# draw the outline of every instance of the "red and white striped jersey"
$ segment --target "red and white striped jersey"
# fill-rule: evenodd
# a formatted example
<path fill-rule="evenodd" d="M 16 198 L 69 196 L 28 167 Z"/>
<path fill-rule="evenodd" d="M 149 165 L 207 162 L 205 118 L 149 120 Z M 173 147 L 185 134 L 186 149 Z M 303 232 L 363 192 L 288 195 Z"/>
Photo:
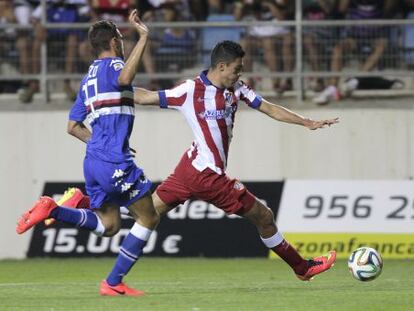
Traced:
<path fill-rule="evenodd" d="M 238 81 L 232 89 L 222 89 L 215 86 L 207 79 L 207 71 L 203 71 L 195 80 L 188 80 L 172 89 L 159 91 L 160 105 L 161 108 L 172 108 L 181 111 L 184 115 L 193 132 L 194 138 L 191 148 L 187 152 L 190 159 L 192 159 L 192 165 L 199 171 L 209 168 L 219 174 L 224 174 L 227 164 L 229 146 L 231 141 L 234 122 L 239 100 L 243 101 L 252 108 L 258 108 L 262 102 L 262 98 L 255 93 L 254 91 L 241 81 Z"/>

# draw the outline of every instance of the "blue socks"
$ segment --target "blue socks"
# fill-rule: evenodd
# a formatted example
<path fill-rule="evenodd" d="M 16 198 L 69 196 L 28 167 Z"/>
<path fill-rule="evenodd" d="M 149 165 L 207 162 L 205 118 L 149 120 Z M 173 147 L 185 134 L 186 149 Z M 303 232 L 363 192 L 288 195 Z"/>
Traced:
<path fill-rule="evenodd" d="M 122 278 L 126 275 L 138 259 L 153 230 L 144 227 L 137 223 L 135 223 L 128 234 L 124 239 L 120 248 L 118 257 L 112 270 L 107 279 L 107 283 L 112 286 L 115 286 L 122 282 Z M 78 209 L 62 207 L 59 206 L 52 211 L 50 216 L 60 221 L 93 231 L 98 235 L 103 235 L 105 229 L 101 221 L 97 215 L 90 210 L 84 209 Z"/>
<path fill-rule="evenodd" d="M 116 260 L 115 265 L 112 270 L 107 279 L 107 283 L 112 286 L 115 286 L 122 282 L 123 275 L 126 275 L 138 259 L 141 254 L 144 247 L 152 231 L 142 226 L 135 222 L 129 233 L 124 239 L 120 248 L 118 256 Z"/>
<path fill-rule="evenodd" d="M 100 219 L 95 213 L 90 210 L 84 209 L 78 209 L 62 207 L 59 206 L 52 211 L 50 216 L 54 218 L 59 221 L 77 226 L 78 227 L 87 229 L 95 232 L 99 236 L 103 235 L 105 229 Z"/>

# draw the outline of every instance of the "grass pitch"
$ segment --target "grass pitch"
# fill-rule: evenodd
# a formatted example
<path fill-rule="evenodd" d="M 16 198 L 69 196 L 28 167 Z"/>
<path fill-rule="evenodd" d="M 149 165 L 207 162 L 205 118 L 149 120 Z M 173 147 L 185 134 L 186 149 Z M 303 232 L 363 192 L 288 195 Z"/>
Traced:
<path fill-rule="evenodd" d="M 298 281 L 286 264 L 279 260 L 255 259 L 165 259 L 143 258 L 135 266 L 125 280 L 128 284 L 146 291 L 146 296 L 137 298 L 127 297 L 101 297 L 98 293 L 99 283 L 111 269 L 114 259 L 95 259 L 44 259 L 13 261 L 0 261 L 0 310 L 95 310 L 188 310 L 192 311 L 215 310 L 319 310 L 337 311 L 342 310 L 414 310 L 414 261 L 385 260 L 383 274 L 376 280 L 366 283 L 356 281 L 350 275 L 345 261 L 338 261 L 333 269 L 309 282 Z"/>

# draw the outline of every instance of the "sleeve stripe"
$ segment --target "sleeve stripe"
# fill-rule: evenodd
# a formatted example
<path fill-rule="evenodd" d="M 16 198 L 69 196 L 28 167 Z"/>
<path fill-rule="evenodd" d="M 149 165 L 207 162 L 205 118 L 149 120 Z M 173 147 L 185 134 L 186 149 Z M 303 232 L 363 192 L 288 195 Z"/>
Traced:
<path fill-rule="evenodd" d="M 165 90 L 163 90 L 158 92 L 160 100 L 160 107 L 163 108 L 167 108 L 170 106 L 182 106 L 184 103 L 187 97 L 187 93 L 185 93 L 179 97 L 171 96 L 169 95 L 174 95 L 169 92 L 168 97 Z"/>
<path fill-rule="evenodd" d="M 168 108 L 168 105 L 166 96 L 165 91 L 160 91 L 158 92 L 160 101 L 160 107 L 163 108 Z"/>
<path fill-rule="evenodd" d="M 259 107 L 262 101 L 262 98 L 259 96 L 257 96 L 250 104 L 251 107 L 256 109 L 257 108 Z"/>
<path fill-rule="evenodd" d="M 186 93 L 178 97 L 168 97 L 168 104 L 171 106 L 179 106 L 183 105 L 186 99 L 187 95 Z"/>

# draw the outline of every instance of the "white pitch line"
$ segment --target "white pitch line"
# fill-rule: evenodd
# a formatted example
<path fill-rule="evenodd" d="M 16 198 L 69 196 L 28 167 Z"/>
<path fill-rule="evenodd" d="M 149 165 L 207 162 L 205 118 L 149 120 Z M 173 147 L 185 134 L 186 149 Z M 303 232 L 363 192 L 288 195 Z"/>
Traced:
<path fill-rule="evenodd" d="M 42 282 L 24 282 L 20 283 L 0 283 L 0 287 L 19 286 L 33 286 L 40 285 L 47 286 L 66 285 L 75 285 L 73 286 L 80 285 L 99 285 L 99 281 L 98 283 L 92 282 L 52 282 L 48 283 Z"/>
<path fill-rule="evenodd" d="M 101 283 L 99 282 L 23 282 L 19 283 L 0 283 L 0 287 L 6 287 L 33 286 L 56 286 L 63 285 L 67 286 L 68 285 L 73 286 L 84 285 L 97 286 Z M 141 286 L 146 285 L 160 285 L 158 284 L 167 285 L 181 285 L 184 283 L 180 282 L 154 282 L 148 281 L 150 282 L 128 282 L 129 284 L 133 284 Z"/>

